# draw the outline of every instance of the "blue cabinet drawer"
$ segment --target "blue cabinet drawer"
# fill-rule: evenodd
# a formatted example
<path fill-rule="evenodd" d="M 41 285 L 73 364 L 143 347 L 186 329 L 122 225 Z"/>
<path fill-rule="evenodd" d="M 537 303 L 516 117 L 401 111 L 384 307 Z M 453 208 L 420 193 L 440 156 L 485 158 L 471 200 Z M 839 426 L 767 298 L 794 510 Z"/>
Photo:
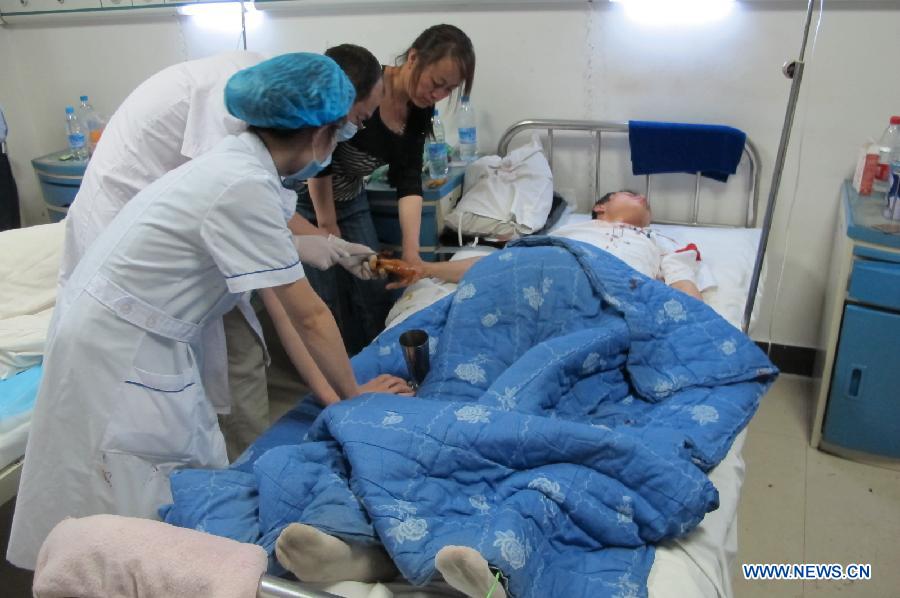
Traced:
<path fill-rule="evenodd" d="M 48 205 L 62 207 L 68 207 L 74 200 L 79 190 L 79 186 L 60 185 L 41 181 L 40 184 L 43 196 L 45 201 Z"/>
<path fill-rule="evenodd" d="M 900 263 L 881 261 L 861 260 L 857 259 L 854 263 L 848 290 L 851 298 L 864 303 L 900 310 Z"/>
<path fill-rule="evenodd" d="M 825 417 L 823 436 L 828 443 L 854 450 L 891 457 L 900 457 L 900 340 L 900 314 L 848 304 L 845 310 Z"/>

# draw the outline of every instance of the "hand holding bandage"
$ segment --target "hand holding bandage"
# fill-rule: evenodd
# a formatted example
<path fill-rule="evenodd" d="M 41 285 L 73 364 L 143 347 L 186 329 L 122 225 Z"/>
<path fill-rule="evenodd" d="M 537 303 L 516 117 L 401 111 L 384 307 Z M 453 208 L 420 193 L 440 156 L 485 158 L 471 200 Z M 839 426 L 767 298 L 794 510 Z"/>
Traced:
<path fill-rule="evenodd" d="M 330 242 L 328 237 L 316 235 L 293 235 L 293 243 L 299 254 L 300 261 L 304 264 L 321 270 L 325 270 L 339 263 L 340 259 L 348 257 L 349 253 L 338 245 Z"/>
<path fill-rule="evenodd" d="M 375 274 L 371 268 L 369 262 L 371 257 L 374 257 L 375 253 L 372 249 L 365 245 L 349 242 L 333 235 L 328 235 L 328 241 L 345 251 L 347 255 L 339 259 L 338 263 L 353 275 L 363 280 L 369 280 L 375 278 Z"/>
<path fill-rule="evenodd" d="M 367 280 L 375 277 L 369 266 L 368 261 L 369 257 L 374 255 L 374 251 L 363 245 L 348 242 L 333 235 L 326 236 L 312 235 L 293 235 L 293 242 L 298 252 L 301 262 L 321 270 L 325 270 L 336 265 L 340 265 L 359 278 Z"/>

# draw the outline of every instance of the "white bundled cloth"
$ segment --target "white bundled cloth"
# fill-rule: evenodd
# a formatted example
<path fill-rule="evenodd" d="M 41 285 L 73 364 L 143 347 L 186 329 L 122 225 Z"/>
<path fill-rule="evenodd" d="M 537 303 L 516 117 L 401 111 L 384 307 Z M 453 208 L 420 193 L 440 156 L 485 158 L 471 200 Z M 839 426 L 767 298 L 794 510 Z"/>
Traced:
<path fill-rule="evenodd" d="M 510 152 L 502 159 L 498 156 L 485 156 L 470 164 L 466 170 L 463 196 L 453 210 L 446 216 L 445 223 L 461 234 L 508 239 L 535 232 L 544 226 L 552 206 L 553 194 L 553 180 L 549 164 L 543 153 L 539 137 L 534 133 L 529 143 Z"/>
<path fill-rule="evenodd" d="M 0 234 L 0 327 L 0 381 L 41 363 L 57 293 L 57 275 L 62 254 L 65 226 L 62 222 L 9 230 Z"/>

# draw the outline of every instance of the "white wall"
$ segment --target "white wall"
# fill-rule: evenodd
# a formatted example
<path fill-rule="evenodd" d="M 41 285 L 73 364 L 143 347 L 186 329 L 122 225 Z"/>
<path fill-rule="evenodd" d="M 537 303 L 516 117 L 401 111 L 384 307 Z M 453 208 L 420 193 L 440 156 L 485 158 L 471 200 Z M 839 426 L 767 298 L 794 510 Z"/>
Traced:
<path fill-rule="evenodd" d="M 339 9 L 312 12 L 268 11 L 262 25 L 248 33 L 249 48 L 269 53 L 304 50 L 316 52 L 336 43 L 353 42 L 369 47 L 382 61 L 391 61 L 427 25 L 446 21 L 462 27 L 475 42 L 479 60 L 473 97 L 479 112 L 480 149 L 492 152 L 502 131 L 512 122 L 528 117 L 579 118 L 611 120 L 646 119 L 730 124 L 747 132 L 761 152 L 763 193 L 767 193 L 790 85 L 780 72 L 782 62 L 797 55 L 806 2 L 740 3 L 727 19 L 714 24 L 675 28 L 649 28 L 626 19 L 619 5 L 597 3 L 564 7 L 451 11 L 371 10 L 364 14 L 342 15 Z M 866 137 L 879 135 L 891 113 L 900 112 L 900 78 L 891 74 L 900 51 L 897 27 L 899 12 L 883 3 L 829 3 L 807 71 L 771 241 L 762 317 L 752 336 L 792 345 L 815 346 L 840 182 L 851 173 L 858 147 Z M 170 63 L 238 47 L 238 34 L 203 31 L 190 18 L 166 16 L 51 24 L 45 21 L 0 28 L 0 103 L 6 105 L 12 131 L 11 152 L 29 223 L 41 217 L 40 196 L 28 160 L 64 146 L 62 106 L 86 92 L 98 107 L 109 114 L 142 79 Z M 590 204 L 585 155 L 559 168 L 560 186 L 571 189 L 582 208 Z M 777 306 L 773 308 L 782 263 L 785 267 Z"/>

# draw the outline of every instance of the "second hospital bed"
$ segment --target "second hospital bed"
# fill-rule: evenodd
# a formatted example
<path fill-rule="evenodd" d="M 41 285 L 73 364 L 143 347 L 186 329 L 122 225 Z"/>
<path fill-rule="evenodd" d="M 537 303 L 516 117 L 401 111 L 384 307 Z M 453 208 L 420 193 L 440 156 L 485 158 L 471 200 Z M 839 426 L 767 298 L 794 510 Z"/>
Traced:
<path fill-rule="evenodd" d="M 695 195 L 687 201 L 688 217 L 668 224 L 653 223 L 652 227 L 680 242 L 697 244 L 718 285 L 704 294 L 705 301 L 736 328 L 747 331 L 753 318 L 764 253 L 761 242 L 762 229 L 755 227 L 760 211 L 758 203 L 758 156 L 748 140 L 740 173 L 729 186 L 743 188 L 737 196 L 737 224 L 729 226 L 701 219 L 703 195 L 699 176 L 691 182 Z M 737 509 L 744 476 L 744 464 L 741 454 L 746 434 L 744 430 L 738 435 L 724 459 L 708 475 L 719 491 L 720 507 L 708 514 L 697 528 L 685 537 L 667 541 L 658 546 L 648 581 L 649 596 L 655 598 L 688 596 L 721 597 L 732 596 L 731 577 L 737 550 Z M 600 154 L 604 135 L 614 137 L 627 132 L 627 123 L 535 120 L 516 123 L 505 133 L 498 152 L 504 156 L 515 134 L 533 129 L 547 130 L 545 147 L 552 166 L 554 159 L 554 137 L 559 138 L 559 131 L 577 131 L 589 135 L 595 152 L 594 176 L 589 185 L 591 196 L 635 184 L 633 180 L 607 182 L 602 180 Z M 305 596 L 320 589 L 343 597 L 405 596 L 422 598 L 459 595 L 442 583 L 416 588 L 406 583 L 370 584 L 348 582 L 326 585 L 279 582 L 260 591 L 261 596 Z M 456 285 L 426 279 L 407 289 L 390 314 L 387 326 L 402 326 L 404 320 L 453 291 Z M 302 434 L 320 410 L 306 401 L 290 412 L 247 452 L 278 443 L 278 437 Z M 642 182 L 655 212 L 665 197 L 665 183 L 648 177 Z M 569 210 L 554 228 L 590 219 L 589 215 Z M 461 248 L 453 258 L 458 259 L 491 253 L 492 247 Z M 726 185 L 711 182 L 711 196 L 721 195 Z M 554 168 L 557 190 L 561 185 L 560 176 Z"/>

